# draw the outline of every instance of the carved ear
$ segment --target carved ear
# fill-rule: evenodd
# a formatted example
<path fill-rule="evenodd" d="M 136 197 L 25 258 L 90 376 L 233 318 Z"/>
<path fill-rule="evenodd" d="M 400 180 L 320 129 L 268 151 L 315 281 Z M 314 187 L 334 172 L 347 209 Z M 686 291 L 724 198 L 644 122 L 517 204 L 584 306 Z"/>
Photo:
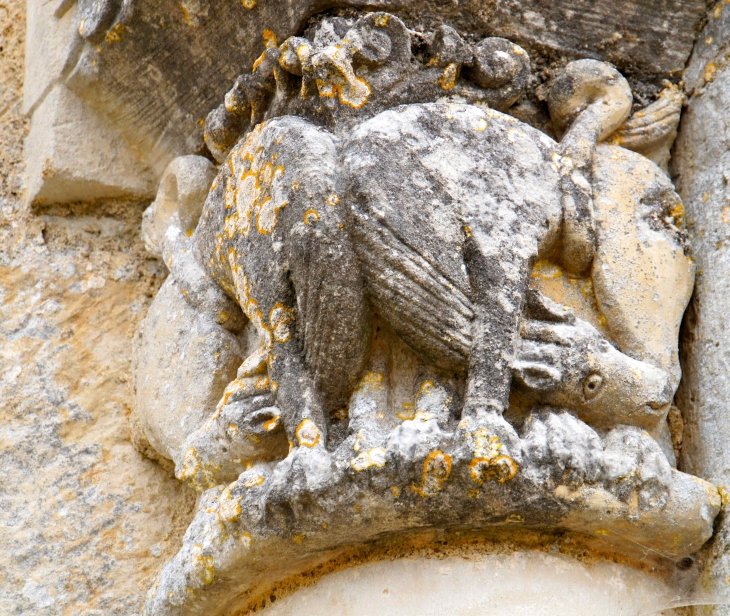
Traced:
<path fill-rule="evenodd" d="M 562 380 L 561 372 L 557 369 L 542 363 L 521 361 L 517 360 L 513 366 L 513 374 L 516 381 L 529 389 L 537 391 L 549 391 L 554 389 L 560 385 Z"/>
<path fill-rule="evenodd" d="M 573 312 L 569 310 L 564 306 L 550 299 L 535 289 L 528 289 L 526 297 L 526 315 L 530 318 L 540 321 L 559 323 L 571 324 L 575 323 L 575 316 Z"/>

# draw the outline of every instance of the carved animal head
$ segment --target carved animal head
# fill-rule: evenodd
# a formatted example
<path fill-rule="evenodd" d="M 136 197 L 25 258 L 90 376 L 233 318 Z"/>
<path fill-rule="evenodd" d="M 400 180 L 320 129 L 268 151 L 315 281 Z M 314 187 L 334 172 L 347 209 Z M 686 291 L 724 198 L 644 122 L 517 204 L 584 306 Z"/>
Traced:
<path fill-rule="evenodd" d="M 569 314 L 560 322 L 526 320 L 522 326 L 521 343 L 514 366 L 515 381 L 519 389 L 534 403 L 572 409 L 585 421 L 596 428 L 609 429 L 620 424 L 628 424 L 652 430 L 658 422 L 666 417 L 674 392 L 670 377 L 667 372 L 647 363 L 635 360 L 615 348 L 590 324 Z"/>

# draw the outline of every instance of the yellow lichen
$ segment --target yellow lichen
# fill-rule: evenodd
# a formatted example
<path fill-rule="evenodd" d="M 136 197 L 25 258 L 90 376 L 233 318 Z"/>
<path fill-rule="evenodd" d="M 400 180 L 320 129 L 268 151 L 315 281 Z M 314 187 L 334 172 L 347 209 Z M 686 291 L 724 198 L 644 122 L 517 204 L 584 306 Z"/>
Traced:
<path fill-rule="evenodd" d="M 456 64 L 452 63 L 446 66 L 440 79 L 440 84 L 443 90 L 447 90 L 451 89 L 456 85 L 456 81 L 458 73 L 458 68 Z"/>
<path fill-rule="evenodd" d="M 411 485 L 411 489 L 416 493 L 422 497 L 431 497 L 437 495 L 442 489 L 443 484 L 447 481 L 450 475 L 452 467 L 452 461 L 451 456 L 440 451 L 434 451 L 429 454 L 424 462 L 421 483 L 419 486 Z"/>
<path fill-rule="evenodd" d="M 296 436 L 300 446 L 303 446 L 311 448 L 315 447 L 320 442 L 321 436 L 321 432 L 315 423 L 311 419 L 305 418 L 300 423 L 296 430 Z"/>

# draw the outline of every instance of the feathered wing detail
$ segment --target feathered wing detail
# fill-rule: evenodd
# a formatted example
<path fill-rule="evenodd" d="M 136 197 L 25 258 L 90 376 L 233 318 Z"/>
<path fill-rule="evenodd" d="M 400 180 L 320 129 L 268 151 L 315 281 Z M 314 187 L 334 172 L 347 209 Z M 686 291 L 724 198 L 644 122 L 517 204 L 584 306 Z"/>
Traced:
<path fill-rule="evenodd" d="M 660 94 L 657 100 L 642 110 L 635 113 L 609 138 L 608 142 L 642 154 L 654 162 L 666 172 L 670 155 L 670 150 L 676 136 L 681 113 L 685 98 L 683 93 L 678 86 L 670 83 Z"/>

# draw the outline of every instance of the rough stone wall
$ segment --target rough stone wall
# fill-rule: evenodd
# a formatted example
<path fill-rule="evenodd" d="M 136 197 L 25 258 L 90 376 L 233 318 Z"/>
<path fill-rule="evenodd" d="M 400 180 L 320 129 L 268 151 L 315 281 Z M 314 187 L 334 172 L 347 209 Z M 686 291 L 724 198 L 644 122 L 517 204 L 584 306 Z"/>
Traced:
<path fill-rule="evenodd" d="M 6 615 L 137 614 L 152 575 L 176 551 L 194 505 L 194 497 L 158 465 L 138 455 L 126 436 L 130 403 L 131 339 L 164 275 L 162 267 L 145 253 L 138 235 L 144 203 L 110 202 L 31 212 L 23 204 L 22 146 L 27 127 L 21 113 L 25 20 L 25 0 L 10 0 L 0 3 L 0 323 L 0 613 Z"/>

